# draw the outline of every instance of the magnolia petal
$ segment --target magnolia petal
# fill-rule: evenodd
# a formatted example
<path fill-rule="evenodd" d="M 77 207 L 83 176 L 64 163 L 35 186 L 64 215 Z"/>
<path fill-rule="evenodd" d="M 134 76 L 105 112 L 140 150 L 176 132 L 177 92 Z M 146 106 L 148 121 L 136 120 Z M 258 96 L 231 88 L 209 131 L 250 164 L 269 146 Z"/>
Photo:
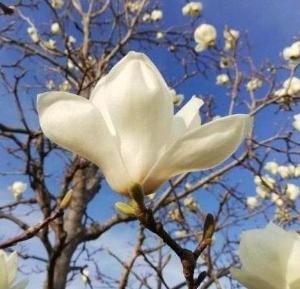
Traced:
<path fill-rule="evenodd" d="M 12 252 L 7 259 L 6 263 L 8 274 L 8 282 L 11 284 L 15 278 L 17 273 L 17 254 L 16 252 Z"/>
<path fill-rule="evenodd" d="M 98 108 L 101 112 L 109 126 L 114 128 L 117 135 L 120 141 L 120 151 L 125 164 L 132 179 L 137 183 L 142 181 L 162 152 L 165 142 L 170 137 L 173 115 L 173 106 L 171 93 L 168 87 L 160 73 L 153 63 L 145 55 L 140 53 L 130 52 L 119 62 L 112 68 L 109 74 L 99 81 L 92 94 L 91 100 Z"/>
<path fill-rule="evenodd" d="M 145 180 L 144 185 L 144 190 L 149 193 L 166 180 L 173 176 L 186 172 L 207 169 L 212 167 L 227 159 L 239 146 L 251 129 L 252 121 L 248 115 L 237 115 L 239 114 L 217 119 L 189 132 L 177 140 L 161 158 L 153 168 Z"/>
<path fill-rule="evenodd" d="M 299 289 L 300 287 L 300 279 L 297 280 L 290 285 L 290 289 Z"/>
<path fill-rule="evenodd" d="M 112 188 L 119 192 L 127 193 L 129 180 L 128 174 L 123 164 L 115 143 L 115 139 L 111 135 L 101 114 L 93 104 L 84 98 L 74 94 L 63 92 L 49 92 L 39 95 L 37 104 L 41 128 L 47 137 L 57 144 L 89 160 L 97 165 L 101 168 Z"/>
<path fill-rule="evenodd" d="M 200 126 L 201 122 L 199 111 L 200 107 L 203 105 L 203 101 L 200 98 L 193 96 L 176 114 L 174 118 L 173 131 L 173 139 L 176 139 L 181 136 L 185 133 Z"/>
<path fill-rule="evenodd" d="M 5 253 L 0 251 L 0 288 L 8 288 L 7 268 L 6 266 Z"/>
<path fill-rule="evenodd" d="M 22 280 L 14 285 L 11 289 L 24 289 L 28 284 L 28 280 L 26 279 L 24 280 Z"/>
<path fill-rule="evenodd" d="M 300 269 L 299 271 L 300 265 L 300 239 L 299 235 L 295 232 L 293 233 L 297 234 L 296 239 L 292 245 L 290 246 L 292 247 L 288 257 L 287 268 L 286 266 L 287 281 L 290 283 L 297 283 L 297 279 L 299 284 L 298 288 L 300 288 Z M 290 232 L 285 232 L 288 233 L 292 233 Z"/>
<path fill-rule="evenodd" d="M 242 270 L 236 268 L 232 268 L 230 271 L 234 279 L 238 280 L 239 282 L 249 289 L 281 289 L 285 288 L 283 287 L 274 286 L 261 279 L 256 276 L 249 275 L 248 273 Z"/>
<path fill-rule="evenodd" d="M 263 276 L 264 280 L 268 280 L 280 288 L 285 288 L 286 280 L 286 272 L 288 259 L 293 246 L 293 237 L 279 227 L 273 224 L 269 224 L 265 229 L 257 229 L 248 231 L 242 234 L 239 250 L 239 255 L 245 271 L 252 275 L 259 276 Z"/>

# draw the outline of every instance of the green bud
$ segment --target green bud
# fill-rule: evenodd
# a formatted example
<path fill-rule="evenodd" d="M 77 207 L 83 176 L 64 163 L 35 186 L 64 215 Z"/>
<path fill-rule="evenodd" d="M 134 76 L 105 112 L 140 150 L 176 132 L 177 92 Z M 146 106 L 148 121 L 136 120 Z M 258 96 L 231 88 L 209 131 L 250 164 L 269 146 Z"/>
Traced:
<path fill-rule="evenodd" d="M 144 206 L 144 193 L 142 188 L 141 185 L 137 184 L 134 184 L 131 188 L 130 193 L 130 197 L 137 203 L 140 208 L 143 208 Z"/>
<path fill-rule="evenodd" d="M 204 225 L 203 233 L 203 237 L 202 240 L 208 240 L 212 239 L 215 229 L 215 225 L 214 216 L 211 214 L 207 214 Z"/>
<path fill-rule="evenodd" d="M 125 203 L 121 202 L 117 202 L 116 204 L 115 202 L 115 206 L 116 210 L 122 214 L 126 215 L 127 216 L 136 216 L 136 208 L 133 207 Z"/>

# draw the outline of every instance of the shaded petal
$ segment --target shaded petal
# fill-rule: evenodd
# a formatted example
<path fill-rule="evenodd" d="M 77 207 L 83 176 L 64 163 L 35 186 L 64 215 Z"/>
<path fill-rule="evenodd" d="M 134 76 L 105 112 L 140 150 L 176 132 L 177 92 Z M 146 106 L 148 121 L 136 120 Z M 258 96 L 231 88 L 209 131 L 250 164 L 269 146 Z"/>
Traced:
<path fill-rule="evenodd" d="M 239 282 L 249 289 L 283 289 L 286 287 L 280 287 L 280 285 L 272 285 L 263 280 L 256 276 L 253 276 L 242 270 L 236 268 L 232 268 L 230 271 L 234 279 L 238 280 Z"/>
<path fill-rule="evenodd" d="M 203 101 L 200 98 L 193 96 L 176 114 L 174 117 L 173 132 L 173 138 L 174 140 L 181 136 L 185 133 L 200 126 L 201 122 L 199 111 L 200 107 L 203 105 Z"/>
<path fill-rule="evenodd" d="M 0 251 L 0 287 L 1 289 L 8 288 L 7 268 L 6 266 L 5 253 Z"/>
<path fill-rule="evenodd" d="M 24 289 L 28 284 L 28 280 L 26 279 L 24 280 L 23 280 L 15 284 L 11 289 Z"/>
<path fill-rule="evenodd" d="M 299 289 L 300 287 L 300 279 L 297 280 L 290 285 L 290 289 Z M 298 269 L 299 271 L 299 266 Z"/>
<path fill-rule="evenodd" d="M 6 261 L 8 263 L 6 263 L 8 274 L 8 283 L 11 284 L 12 284 L 14 279 L 15 279 L 17 272 L 17 254 L 18 253 L 14 252 L 10 254 Z"/>
<path fill-rule="evenodd" d="M 297 280 L 300 282 L 300 238 L 298 234 L 297 233 L 293 232 L 296 234 L 297 234 L 296 239 L 293 244 L 290 252 L 288 258 L 287 269 L 286 267 L 287 280 L 289 283 L 293 283 Z M 300 288 L 300 283 L 299 282 L 299 286 L 298 288 Z M 288 232 L 286 233 L 290 233 L 292 232 Z"/>
<path fill-rule="evenodd" d="M 294 234 L 290 234 L 274 224 L 270 224 L 264 229 L 257 229 L 248 231 L 242 234 L 241 241 L 239 249 L 239 253 L 244 269 L 252 275 L 259 276 L 265 280 L 271 282 L 280 288 L 286 288 L 287 266 L 288 261 L 294 242 Z"/>
<path fill-rule="evenodd" d="M 46 136 L 59 145 L 89 160 L 97 165 L 101 168 L 112 188 L 119 192 L 126 193 L 130 181 L 128 175 L 118 151 L 113 137 L 109 131 L 102 116 L 92 103 L 80 96 L 74 94 L 62 92 L 47 92 L 38 96 L 38 109 L 41 127 Z"/>
<path fill-rule="evenodd" d="M 170 138 L 173 115 L 173 109 L 172 96 L 168 87 L 157 68 L 145 55 L 140 53 L 131 52 L 113 67 L 109 74 L 99 81 L 92 94 L 91 100 L 100 111 L 111 129 L 113 129 L 120 142 L 120 151 L 125 164 L 131 177 L 137 182 L 141 182 L 149 171 L 162 152 L 165 142 Z"/>
<path fill-rule="evenodd" d="M 186 172 L 207 169 L 212 167 L 227 159 L 239 146 L 251 129 L 252 121 L 248 115 L 233 115 L 226 117 L 217 119 L 189 132 L 182 137 L 178 139 L 162 157 L 152 169 L 150 173 L 145 180 L 144 185 L 145 192 L 150 192 L 166 180 L 173 176 Z"/>

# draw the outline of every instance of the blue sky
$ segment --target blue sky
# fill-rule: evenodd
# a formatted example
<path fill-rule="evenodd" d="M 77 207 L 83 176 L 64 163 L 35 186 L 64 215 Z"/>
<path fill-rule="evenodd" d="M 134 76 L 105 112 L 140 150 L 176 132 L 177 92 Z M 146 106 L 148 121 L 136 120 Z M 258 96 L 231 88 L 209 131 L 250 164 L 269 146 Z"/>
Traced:
<path fill-rule="evenodd" d="M 300 21 L 300 0 L 202 0 L 204 8 L 203 17 L 199 19 L 199 23 L 206 22 L 216 26 L 221 40 L 224 27 L 228 25 L 247 34 L 252 47 L 252 56 L 259 66 L 264 60 L 268 59 L 276 63 L 281 62 L 280 53 L 284 47 L 290 45 L 299 33 Z M 218 113 L 225 115 L 227 110 L 225 94 L 226 90 L 215 85 L 215 74 L 209 74 L 208 79 L 198 77 L 179 87 L 178 91 L 184 94 L 187 101 L 194 94 L 213 94 L 219 107 Z M 101 194 L 91 205 L 90 210 L 91 214 L 101 220 L 108 218 L 112 214 L 114 202 L 120 197 L 105 186 Z M 130 243 L 135 235 L 135 227 L 122 225 L 104 236 L 103 240 L 93 242 L 93 246 L 102 245 L 116 250 L 119 245 L 113 242 L 122 230 L 122 247 Z M 185 1 L 175 0 L 165 0 L 159 2 L 164 12 L 164 19 L 166 25 L 183 23 L 187 19 L 181 15 L 181 7 Z M 175 69 L 173 60 L 154 50 L 150 54 L 166 78 L 171 79 Z M 0 180 L 0 202 L 5 203 L 12 199 L 6 187 L 13 181 L 27 178 L 13 175 Z M 0 102 L 1 120 L 10 118 L 15 113 L 13 108 L 4 108 L 6 102 L 5 95 L 1 93 Z M 263 135 L 267 134 L 274 123 L 274 119 L 265 120 L 260 117 L 258 131 Z M 245 179 L 243 174 L 235 175 L 237 181 L 243 181 L 247 187 L 246 191 L 249 195 L 254 189 L 253 182 L 251 178 Z M 29 289 L 37 288 L 44 276 L 37 274 Z M 213 200 L 208 197 L 204 200 L 199 199 L 200 204 L 208 208 L 213 207 Z M 13 170 L 19 165 L 8 163 L 5 158 L 1 166 L 8 170 Z M 8 228 L 1 230 L 2 234 L 15 232 L 15 228 Z M 30 222 L 35 223 L 39 218 L 38 214 L 30 217 Z M 78 283 L 69 288 L 80 289 L 84 287 Z M 170 269 L 169 275 L 172 280 L 176 279 Z M 283 118 L 277 116 L 277 121 L 282 123 Z M 50 171 L 54 169 L 53 164 L 48 166 Z M 43 25 L 51 25 L 49 20 L 49 24 L 43 20 Z M 28 246 L 32 241 L 24 243 Z M 104 262 L 103 266 L 111 265 Z M 42 18 L 48 15 L 38 15 Z M 283 120 L 289 122 L 291 118 Z M 37 119 L 32 120 L 37 124 Z M 37 246 L 37 251 L 42 250 Z M 11 57 L 7 51 L 7 57 Z M 34 99 L 35 95 L 30 95 Z"/>

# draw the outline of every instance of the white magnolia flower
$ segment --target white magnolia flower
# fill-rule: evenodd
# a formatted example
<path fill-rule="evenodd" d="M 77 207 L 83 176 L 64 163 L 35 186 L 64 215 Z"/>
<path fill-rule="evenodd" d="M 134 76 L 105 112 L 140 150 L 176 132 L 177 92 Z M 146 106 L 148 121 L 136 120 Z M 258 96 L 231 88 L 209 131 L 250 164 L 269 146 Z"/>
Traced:
<path fill-rule="evenodd" d="M 64 5 L 64 1 L 62 0 L 51 0 L 51 6 L 55 9 L 61 9 L 63 6 Z"/>
<path fill-rule="evenodd" d="M 239 250 L 239 254 L 243 268 L 239 269 L 235 268 L 231 270 L 232 276 L 249 289 L 300 289 L 300 273 L 299 269 L 300 265 L 300 236 L 295 232 L 287 232 L 271 222 L 265 229 L 256 229 L 245 232 L 242 235 Z"/>
<path fill-rule="evenodd" d="M 52 39 L 48 39 L 50 40 L 44 42 L 45 47 L 50 50 L 55 50 L 56 48 L 56 41 Z"/>
<path fill-rule="evenodd" d="M 27 280 L 23 280 L 19 282 L 16 282 L 17 272 L 17 256 L 16 252 L 14 252 L 9 255 L 8 255 L 2 250 L 0 250 L 0 289 L 24 289 L 27 285 L 28 284 Z"/>
<path fill-rule="evenodd" d="M 89 101 L 85 98 L 74 94 L 61 92 L 47 92 L 38 96 L 38 109 L 41 127 L 46 135 L 54 142 L 90 160 L 101 168 L 110 186 L 116 191 L 127 195 L 134 184 L 139 184 L 143 187 L 146 194 L 151 193 L 163 183 L 171 177 L 185 172 L 203 170 L 213 167 L 228 158 L 237 148 L 251 129 L 252 119 L 247 115 L 240 114 L 229 116 L 201 125 L 198 111 L 203 102 L 197 97 L 192 98 L 174 116 L 172 93 L 158 70 L 148 57 L 141 53 L 131 52 L 116 64 L 108 74 L 100 80 L 92 92 Z"/>
<path fill-rule="evenodd" d="M 252 92 L 260 88 L 261 86 L 262 88 L 263 81 L 258 78 L 252 78 L 246 85 L 246 89 L 251 92 Z"/>
<path fill-rule="evenodd" d="M 240 35 L 239 31 L 232 29 L 230 29 L 226 28 L 223 33 L 223 36 L 225 41 L 225 45 L 224 49 L 227 50 L 231 50 L 235 49 L 237 42 L 240 36 Z"/>
<path fill-rule="evenodd" d="M 300 131 L 300 114 L 296 114 L 298 115 L 294 115 L 294 118 L 293 125 L 296 130 Z"/>
<path fill-rule="evenodd" d="M 201 52 L 210 47 L 212 47 L 215 45 L 217 36 L 217 32 L 214 26 L 213 26 L 209 24 L 200 24 L 202 25 L 198 26 L 194 32 L 194 39 L 197 44 L 195 48 L 195 49 L 197 52 Z"/>
<path fill-rule="evenodd" d="M 200 15 L 203 9 L 203 6 L 201 2 L 195 2 L 193 1 L 188 3 L 182 7 L 182 14 L 185 16 L 189 16 L 193 17 L 198 16 Z"/>
<path fill-rule="evenodd" d="M 300 41 L 295 41 L 291 46 L 284 48 L 283 53 L 282 51 L 282 55 L 284 59 L 285 60 L 291 62 L 297 62 L 298 59 L 299 61 L 300 55 Z"/>
<path fill-rule="evenodd" d="M 298 197 L 300 192 L 299 187 L 291 183 L 288 183 L 286 187 L 286 190 L 285 191 L 287 196 L 290 200 L 295 201 Z"/>
<path fill-rule="evenodd" d="M 59 34 L 61 30 L 60 31 L 60 27 L 59 23 L 56 22 L 52 24 L 51 27 L 51 32 L 54 34 Z"/>
<path fill-rule="evenodd" d="M 266 163 L 264 167 L 264 169 L 270 173 L 275 175 L 278 171 L 278 169 L 279 165 L 274 161 L 270 161 Z"/>
<path fill-rule="evenodd" d="M 29 28 L 28 26 L 27 32 L 29 35 L 32 41 L 32 42 L 37 43 L 40 41 L 40 40 L 37 29 L 35 27 L 31 26 Z"/>
<path fill-rule="evenodd" d="M 150 15 L 151 22 L 152 21 L 158 21 L 162 19 L 163 18 L 163 14 L 162 10 L 156 9 L 152 11 Z"/>
<path fill-rule="evenodd" d="M 27 188 L 27 184 L 20 181 L 15 181 L 10 187 L 9 185 L 9 189 L 14 196 L 17 201 L 19 201 L 22 197 L 23 193 L 25 192 Z"/>
<path fill-rule="evenodd" d="M 221 74 L 217 76 L 216 80 L 216 84 L 219 85 L 225 85 L 229 83 L 230 81 L 229 76 L 226 74 Z"/>
<path fill-rule="evenodd" d="M 251 210 L 252 210 L 258 207 L 259 203 L 257 198 L 255 197 L 248 197 L 246 201 L 247 205 L 247 207 Z"/>

